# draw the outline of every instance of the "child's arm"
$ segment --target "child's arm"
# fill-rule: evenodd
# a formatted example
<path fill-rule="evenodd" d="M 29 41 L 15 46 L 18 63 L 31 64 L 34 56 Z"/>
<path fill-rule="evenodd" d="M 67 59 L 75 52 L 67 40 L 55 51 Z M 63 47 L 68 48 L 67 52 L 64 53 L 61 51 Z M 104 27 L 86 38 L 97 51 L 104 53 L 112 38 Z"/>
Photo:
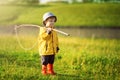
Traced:
<path fill-rule="evenodd" d="M 46 40 L 50 37 L 49 33 L 50 35 L 50 31 L 49 31 L 45 28 L 40 28 L 40 36 L 42 39 Z"/>
<path fill-rule="evenodd" d="M 57 52 L 59 51 L 59 42 L 57 34 L 56 35 L 56 40 Z"/>

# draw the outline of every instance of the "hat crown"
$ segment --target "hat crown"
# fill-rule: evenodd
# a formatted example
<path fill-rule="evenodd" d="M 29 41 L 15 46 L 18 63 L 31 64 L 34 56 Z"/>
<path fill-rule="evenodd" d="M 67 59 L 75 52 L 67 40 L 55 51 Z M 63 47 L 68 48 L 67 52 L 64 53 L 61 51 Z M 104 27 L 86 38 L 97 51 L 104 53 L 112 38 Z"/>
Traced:
<path fill-rule="evenodd" d="M 56 17 L 53 13 L 49 12 L 48 12 L 44 14 L 43 17 L 43 21 L 47 20 L 49 17 Z"/>

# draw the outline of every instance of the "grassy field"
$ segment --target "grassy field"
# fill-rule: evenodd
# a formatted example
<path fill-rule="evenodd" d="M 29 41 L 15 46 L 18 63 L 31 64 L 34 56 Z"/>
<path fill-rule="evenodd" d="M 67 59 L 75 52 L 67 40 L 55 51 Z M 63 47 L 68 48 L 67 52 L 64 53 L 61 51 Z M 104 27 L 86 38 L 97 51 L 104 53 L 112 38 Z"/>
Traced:
<path fill-rule="evenodd" d="M 119 27 L 120 25 L 120 6 L 119 4 L 111 3 L 95 4 L 97 3 L 87 3 L 85 4 L 54 4 L 42 5 L 32 6 L 34 5 L 28 6 L 10 6 L 4 6 L 0 5 L 0 24 L 8 25 L 17 24 L 29 23 L 30 24 L 37 24 L 42 25 L 42 16 L 44 13 L 49 11 L 54 13 L 58 18 L 58 23 L 57 21 L 56 26 L 65 26 L 74 27 L 83 26 L 87 27 L 91 26 L 98 27 L 115 27 L 115 26 Z"/>
<path fill-rule="evenodd" d="M 38 52 L 38 48 L 36 47 L 33 49 L 29 51 L 25 51 L 20 48 L 16 40 L 15 36 L 11 35 L 12 36 L 2 35 L 4 36 L 0 36 L 0 79 L 3 80 L 120 80 L 120 55 L 120 40 L 118 39 L 105 39 L 85 38 L 65 37 L 59 36 L 60 47 L 60 51 L 56 56 L 54 67 L 56 72 L 59 73 L 55 76 L 49 76 L 51 75 L 46 76 L 42 76 L 41 74 L 40 57 Z M 30 42 L 22 44 L 26 45 Z M 31 37 L 31 39 L 36 40 Z M 24 38 L 25 40 L 28 38 Z"/>

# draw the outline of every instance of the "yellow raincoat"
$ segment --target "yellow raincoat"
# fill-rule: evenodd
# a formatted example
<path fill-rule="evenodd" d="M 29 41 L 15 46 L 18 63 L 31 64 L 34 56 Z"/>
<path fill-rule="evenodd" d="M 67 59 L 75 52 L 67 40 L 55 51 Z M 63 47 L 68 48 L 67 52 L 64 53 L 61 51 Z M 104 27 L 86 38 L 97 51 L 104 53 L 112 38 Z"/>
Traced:
<path fill-rule="evenodd" d="M 51 32 L 51 34 L 47 34 L 46 32 L 46 28 L 45 27 L 41 27 L 40 29 L 39 38 L 39 54 L 42 55 L 53 55 L 57 53 L 58 41 L 57 33 L 54 31 Z"/>

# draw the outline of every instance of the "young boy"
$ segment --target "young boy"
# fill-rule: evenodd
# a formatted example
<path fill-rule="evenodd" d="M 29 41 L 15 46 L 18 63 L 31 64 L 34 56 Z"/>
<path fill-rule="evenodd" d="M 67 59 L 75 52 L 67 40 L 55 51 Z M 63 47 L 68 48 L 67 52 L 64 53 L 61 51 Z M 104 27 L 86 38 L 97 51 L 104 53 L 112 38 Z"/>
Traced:
<path fill-rule="evenodd" d="M 57 33 L 53 30 L 54 26 L 54 24 L 57 20 L 56 16 L 50 12 L 48 12 L 44 14 L 43 17 L 43 25 L 45 26 L 40 28 L 39 41 L 39 52 L 41 56 L 42 69 L 41 73 L 44 75 L 45 75 L 49 74 L 54 75 L 56 74 L 53 69 L 53 67 L 55 55 L 58 51 L 59 49 L 58 44 L 58 40 Z"/>

